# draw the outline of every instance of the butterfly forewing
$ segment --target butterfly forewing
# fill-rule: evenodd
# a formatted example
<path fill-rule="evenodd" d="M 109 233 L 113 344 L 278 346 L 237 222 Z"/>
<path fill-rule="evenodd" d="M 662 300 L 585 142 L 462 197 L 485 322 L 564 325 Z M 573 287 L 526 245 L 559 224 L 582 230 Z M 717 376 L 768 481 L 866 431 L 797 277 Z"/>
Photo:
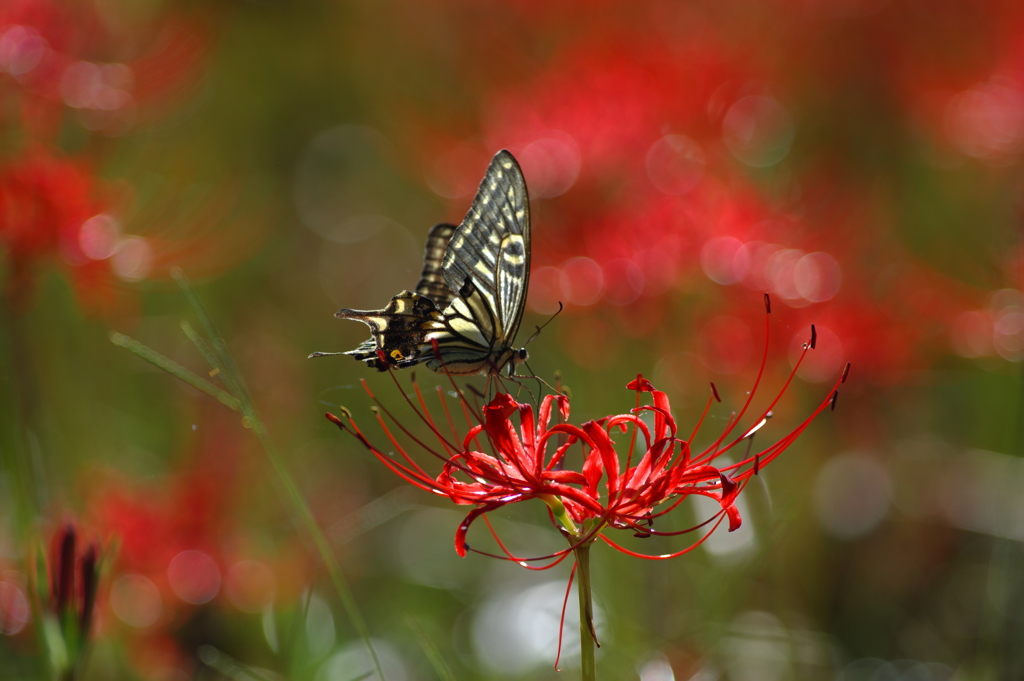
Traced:
<path fill-rule="evenodd" d="M 472 282 L 493 313 L 496 322 L 490 350 L 505 350 L 511 345 L 519 326 L 527 293 L 530 258 L 530 224 L 527 188 L 519 164 L 508 151 L 502 150 L 491 161 L 468 213 L 453 235 L 443 260 L 443 274 L 451 290 L 459 292 L 467 282 Z"/>

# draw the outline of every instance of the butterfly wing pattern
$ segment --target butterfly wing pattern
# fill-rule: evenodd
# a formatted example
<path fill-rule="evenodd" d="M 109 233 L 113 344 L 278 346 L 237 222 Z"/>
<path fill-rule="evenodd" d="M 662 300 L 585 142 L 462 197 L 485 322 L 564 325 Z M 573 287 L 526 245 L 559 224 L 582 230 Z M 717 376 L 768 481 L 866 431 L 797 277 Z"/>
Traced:
<path fill-rule="evenodd" d="M 466 217 L 458 227 L 438 223 L 427 237 L 423 272 L 415 291 L 402 291 L 382 310 L 364 311 L 341 309 L 335 317 L 363 322 L 371 328 L 371 338 L 347 354 L 381 371 L 394 367 L 403 368 L 426 362 L 429 369 L 457 374 L 495 374 L 526 359 L 526 350 L 512 348 L 521 320 L 527 294 L 530 268 L 530 224 L 527 188 L 518 163 L 508 151 L 502 150 L 492 159 Z"/>

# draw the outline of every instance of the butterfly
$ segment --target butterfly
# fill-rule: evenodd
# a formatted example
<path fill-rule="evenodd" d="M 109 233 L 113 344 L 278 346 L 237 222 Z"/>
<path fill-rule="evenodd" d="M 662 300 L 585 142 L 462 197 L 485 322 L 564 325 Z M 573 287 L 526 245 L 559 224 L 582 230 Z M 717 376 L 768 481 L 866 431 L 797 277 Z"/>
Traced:
<path fill-rule="evenodd" d="M 381 371 L 426 363 L 427 368 L 458 375 L 497 374 L 507 367 L 510 373 L 529 356 L 524 348 L 515 349 L 513 344 L 520 325 L 528 289 L 530 266 L 530 221 L 527 188 L 519 164 L 508 150 L 499 151 L 491 160 L 467 214 L 460 225 L 436 224 L 428 234 L 421 278 L 414 291 L 404 290 L 392 298 L 385 308 L 378 310 L 339 309 L 335 317 L 359 321 L 370 327 L 372 336 L 353 350 L 341 353 L 313 353 L 310 357 L 331 354 L 347 354 Z"/>

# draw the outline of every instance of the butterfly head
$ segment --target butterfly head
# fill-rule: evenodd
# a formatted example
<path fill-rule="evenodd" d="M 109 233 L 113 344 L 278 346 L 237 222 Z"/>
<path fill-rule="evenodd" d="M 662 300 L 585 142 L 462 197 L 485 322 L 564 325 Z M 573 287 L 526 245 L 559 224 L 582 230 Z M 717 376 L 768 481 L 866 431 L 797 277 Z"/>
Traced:
<path fill-rule="evenodd" d="M 505 366 L 507 366 L 510 375 L 514 375 L 516 372 L 516 367 L 524 363 L 528 360 L 528 352 L 525 347 L 517 349 L 512 349 Z"/>

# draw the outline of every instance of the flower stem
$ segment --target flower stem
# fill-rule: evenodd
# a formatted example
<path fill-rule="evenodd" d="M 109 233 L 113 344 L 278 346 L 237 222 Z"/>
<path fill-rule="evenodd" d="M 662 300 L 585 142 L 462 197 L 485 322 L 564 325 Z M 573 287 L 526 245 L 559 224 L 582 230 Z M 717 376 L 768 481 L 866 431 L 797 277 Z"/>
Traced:
<path fill-rule="evenodd" d="M 590 573 L 590 553 L 591 543 L 587 543 L 575 548 L 574 552 L 577 563 L 577 587 L 579 599 L 581 674 L 582 681 L 596 681 L 596 667 L 595 656 L 596 638 L 594 629 L 592 599 L 592 591 Z"/>

